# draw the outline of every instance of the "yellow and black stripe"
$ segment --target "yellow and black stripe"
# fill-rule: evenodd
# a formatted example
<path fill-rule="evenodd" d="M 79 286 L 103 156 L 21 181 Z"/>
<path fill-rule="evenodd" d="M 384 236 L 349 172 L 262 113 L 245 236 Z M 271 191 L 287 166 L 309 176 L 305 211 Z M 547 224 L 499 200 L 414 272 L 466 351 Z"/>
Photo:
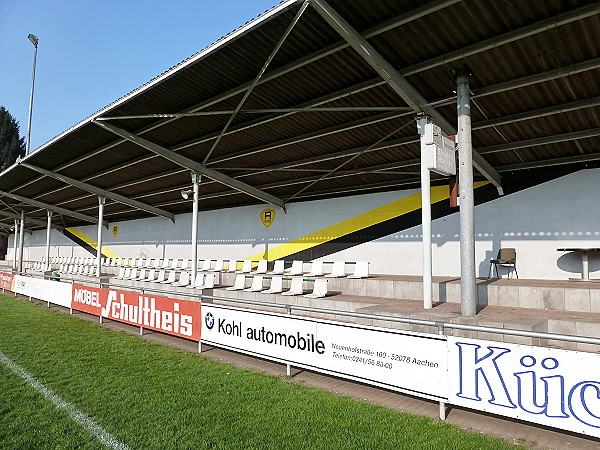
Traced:
<path fill-rule="evenodd" d="M 272 260 L 281 259 L 309 261 L 324 257 L 361 244 L 368 242 L 421 225 L 421 196 L 419 192 L 349 219 L 247 258 L 254 260 L 265 259 Z M 450 206 L 449 195 L 449 186 L 431 187 L 431 209 L 432 221 L 458 212 L 459 208 Z M 557 178 L 557 175 L 548 174 L 529 178 L 505 179 L 503 185 L 505 196 Z M 475 205 L 483 204 L 500 197 L 495 187 L 490 182 L 474 182 Z"/>
<path fill-rule="evenodd" d="M 65 228 L 62 232 L 65 236 L 89 252 L 95 257 L 97 256 L 98 242 L 75 227 Z M 115 258 L 121 257 L 106 247 L 102 245 L 102 254 L 104 257 Z"/>

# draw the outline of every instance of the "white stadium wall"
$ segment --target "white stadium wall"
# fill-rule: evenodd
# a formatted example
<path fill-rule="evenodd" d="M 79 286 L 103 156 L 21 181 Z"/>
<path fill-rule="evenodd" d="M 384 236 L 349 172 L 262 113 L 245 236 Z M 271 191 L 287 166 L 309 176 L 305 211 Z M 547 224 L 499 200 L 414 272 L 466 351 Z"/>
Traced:
<path fill-rule="evenodd" d="M 289 204 L 286 213 L 273 206 L 276 216 L 268 229 L 261 222 L 260 213 L 271 206 L 260 205 L 201 212 L 199 216 L 199 259 L 209 259 L 281 258 L 306 248 L 314 239 L 319 240 L 322 260 L 370 261 L 370 273 L 421 275 L 421 226 L 413 226 L 376 239 L 365 239 L 338 252 L 329 242 L 340 230 L 339 224 L 351 223 L 359 240 L 361 223 L 379 214 L 375 209 L 395 202 L 419 198 L 417 190 L 395 191 Z M 517 248 L 517 266 L 520 278 L 543 279 L 564 279 L 581 274 L 580 254 L 565 254 L 556 250 L 562 247 L 600 247 L 600 168 L 576 172 L 481 204 L 475 207 L 476 252 L 477 276 L 488 276 L 489 260 L 503 247 Z M 121 222 L 110 223 L 103 235 L 103 245 L 120 257 L 173 258 L 190 258 L 191 214 L 177 215 L 174 225 L 170 220 L 158 217 Z M 441 276 L 459 276 L 459 213 L 454 212 L 435 220 L 432 225 L 433 239 L 433 274 Z M 90 256 L 89 252 L 54 229 L 51 238 L 51 256 Z M 25 235 L 24 259 L 39 260 L 45 253 L 45 229 Z M 600 255 L 590 254 L 590 272 L 600 271 Z M 79 231 L 96 240 L 96 225 L 78 227 Z M 10 236 L 7 259 L 12 259 L 13 240 Z M 120 227 L 115 238 L 111 231 L 113 226 Z"/>

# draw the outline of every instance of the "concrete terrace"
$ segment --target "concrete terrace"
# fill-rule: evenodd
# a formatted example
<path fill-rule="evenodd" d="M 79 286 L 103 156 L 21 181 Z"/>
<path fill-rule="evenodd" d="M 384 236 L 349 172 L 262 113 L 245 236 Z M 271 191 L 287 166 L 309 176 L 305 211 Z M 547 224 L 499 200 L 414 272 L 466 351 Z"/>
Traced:
<path fill-rule="evenodd" d="M 234 285 L 235 273 L 220 273 L 215 288 L 202 290 L 154 283 L 117 279 L 109 273 L 102 281 L 138 289 L 171 291 L 174 298 L 182 294 L 203 295 L 203 302 L 212 302 L 285 312 L 283 307 L 252 306 L 235 300 L 267 302 L 283 306 L 288 305 L 392 317 L 419 319 L 479 326 L 600 338 L 600 283 L 559 280 L 503 279 L 481 278 L 477 280 L 479 299 L 478 314 L 474 317 L 467 317 L 460 314 L 460 278 L 434 277 L 434 307 L 428 311 L 422 308 L 422 277 L 410 276 L 373 275 L 366 279 L 353 279 L 343 278 L 329 279 L 330 296 L 315 299 L 297 296 L 226 290 L 225 287 Z M 448 329 L 445 333 L 469 337 L 499 341 L 587 351 L 600 351 L 596 345 L 547 339 L 504 335 L 495 333 Z M 300 311 L 293 313 L 387 328 L 438 333 L 434 327 L 396 322 L 384 319 L 361 318 L 342 315 Z M 309 292 L 312 282 L 305 281 L 305 292 Z M 284 282 L 284 289 L 289 287 L 289 279 Z M 210 299 L 211 296 L 234 300 Z M 104 268 L 109 272 L 117 269 Z"/>

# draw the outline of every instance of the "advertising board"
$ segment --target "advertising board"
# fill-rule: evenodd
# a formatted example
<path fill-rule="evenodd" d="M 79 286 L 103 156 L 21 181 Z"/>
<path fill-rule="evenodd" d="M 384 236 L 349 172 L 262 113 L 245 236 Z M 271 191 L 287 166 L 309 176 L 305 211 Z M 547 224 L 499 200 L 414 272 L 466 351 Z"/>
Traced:
<path fill-rule="evenodd" d="M 14 290 L 14 275 L 9 273 L 0 272 L 0 287 L 1 289 L 10 290 Z"/>
<path fill-rule="evenodd" d="M 447 373 L 446 340 L 443 336 L 401 331 L 266 312 L 246 310 L 218 305 L 204 305 L 202 310 L 204 322 L 202 330 L 202 342 L 326 373 L 428 398 L 439 400 L 447 397 Z"/>
<path fill-rule="evenodd" d="M 14 289 L 16 293 L 20 294 L 69 308 L 71 307 L 72 293 L 72 285 L 68 283 L 63 283 L 39 278 L 27 277 L 16 274 L 14 281 Z"/>
<path fill-rule="evenodd" d="M 449 403 L 593 436 L 600 437 L 600 354 L 479 340 L 455 337 L 448 337 Z"/>
<path fill-rule="evenodd" d="M 114 320 L 198 341 L 200 340 L 201 312 L 201 306 L 199 302 L 160 297 L 146 294 L 142 295 L 134 292 L 126 292 L 96 288 L 78 285 L 73 285 L 72 290 L 73 300 L 72 305 L 73 309 Z"/>

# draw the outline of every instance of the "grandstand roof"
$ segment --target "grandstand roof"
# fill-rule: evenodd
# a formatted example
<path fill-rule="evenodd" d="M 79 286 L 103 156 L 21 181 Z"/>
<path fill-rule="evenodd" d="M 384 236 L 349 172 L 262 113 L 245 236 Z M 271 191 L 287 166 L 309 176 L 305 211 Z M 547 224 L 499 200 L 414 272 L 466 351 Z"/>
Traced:
<path fill-rule="evenodd" d="M 89 223 L 98 213 L 98 194 L 110 194 L 105 207 L 105 220 L 112 222 L 155 215 L 169 216 L 191 211 L 191 201 L 183 199 L 179 192 L 191 185 L 190 170 L 204 173 L 200 187 L 200 209 L 214 209 L 266 202 L 273 204 L 419 186 L 419 143 L 415 119 L 418 112 L 434 113 L 450 134 L 456 123 L 453 69 L 467 65 L 471 72 L 473 146 L 491 168 L 486 178 L 508 178 L 599 165 L 600 155 L 600 3 L 595 0 L 555 0 L 540 2 L 458 0 L 415 2 L 408 0 L 307 0 L 288 0 L 67 130 L 0 174 L 1 211 L 7 214 L 0 222 L 11 223 L 9 216 L 24 209 L 28 217 L 41 219 L 27 227 L 42 228 L 48 204 L 62 217 L 53 221 L 65 227 Z M 370 58 L 358 53 L 363 38 L 377 53 Z M 387 81 L 381 77 L 387 63 L 396 70 Z M 337 20 L 338 13 L 345 22 L 336 30 L 326 18 Z"/>

